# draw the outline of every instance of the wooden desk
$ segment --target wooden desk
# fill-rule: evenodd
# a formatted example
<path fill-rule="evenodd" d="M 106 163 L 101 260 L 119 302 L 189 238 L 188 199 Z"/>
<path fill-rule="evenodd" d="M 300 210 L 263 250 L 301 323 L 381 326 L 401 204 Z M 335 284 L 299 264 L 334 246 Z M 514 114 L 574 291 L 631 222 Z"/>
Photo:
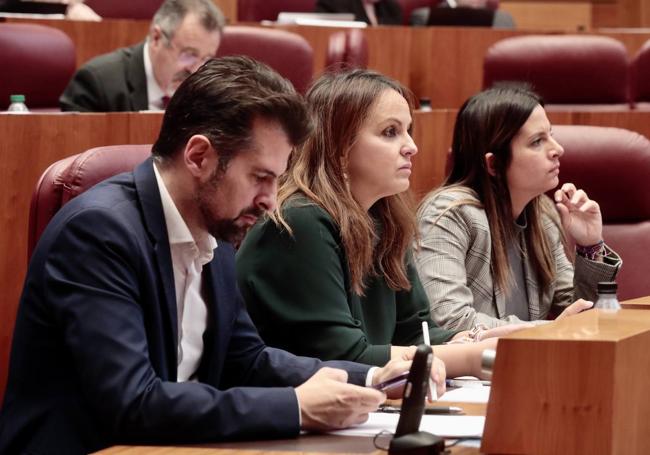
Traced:
<path fill-rule="evenodd" d="M 645 296 L 647 297 L 642 297 L 621 302 L 622 308 L 627 309 L 650 309 L 650 296 Z"/>
<path fill-rule="evenodd" d="M 650 311 L 624 309 L 617 312 L 602 310 L 591 310 L 567 318 L 514 333 L 500 340 L 492 377 L 492 385 L 481 449 L 489 453 L 554 455 L 560 453 L 567 455 L 610 455 L 614 454 L 643 455 L 650 453 L 650 435 L 647 431 L 650 402 L 647 392 L 648 376 L 650 372 Z"/>
<path fill-rule="evenodd" d="M 372 438 L 323 435 L 306 435 L 295 439 L 288 440 L 245 442 L 225 444 L 212 444 L 189 446 L 114 446 L 96 453 L 100 455 L 205 455 L 209 454 L 218 455 L 248 455 L 275 454 L 294 455 L 298 453 L 305 455 L 343 454 L 362 454 L 385 455 L 387 452 L 376 449 L 373 445 Z M 451 449 L 451 455 L 476 455 L 480 453 L 478 449 L 468 447 L 456 446 Z"/>
<path fill-rule="evenodd" d="M 152 446 L 115 446 L 96 453 L 100 455 L 198 455 L 210 453 L 217 455 L 256 455 L 270 453 L 294 454 L 298 452 L 306 455 L 311 454 L 368 454 L 379 455 L 387 453 L 375 448 L 370 437 L 354 437 L 310 434 L 294 439 L 241 442 L 221 443 L 170 447 Z M 439 404 L 458 406 L 462 407 L 467 415 L 486 415 L 486 404 L 456 403 L 441 403 Z M 478 449 L 460 446 L 451 448 L 452 455 L 475 455 L 479 453 Z"/>

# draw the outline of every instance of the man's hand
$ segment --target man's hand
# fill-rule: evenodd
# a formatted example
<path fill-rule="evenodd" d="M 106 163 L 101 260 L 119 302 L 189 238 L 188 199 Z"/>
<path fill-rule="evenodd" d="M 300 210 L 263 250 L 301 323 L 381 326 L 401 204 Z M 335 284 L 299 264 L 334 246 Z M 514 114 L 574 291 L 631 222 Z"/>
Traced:
<path fill-rule="evenodd" d="M 320 370 L 304 383 L 295 389 L 301 412 L 301 429 L 312 431 L 324 431 L 344 428 L 365 422 L 368 418 L 368 413 L 376 410 L 386 399 L 386 394 L 371 388 L 347 384 L 347 373 L 341 370 L 325 367 Z"/>

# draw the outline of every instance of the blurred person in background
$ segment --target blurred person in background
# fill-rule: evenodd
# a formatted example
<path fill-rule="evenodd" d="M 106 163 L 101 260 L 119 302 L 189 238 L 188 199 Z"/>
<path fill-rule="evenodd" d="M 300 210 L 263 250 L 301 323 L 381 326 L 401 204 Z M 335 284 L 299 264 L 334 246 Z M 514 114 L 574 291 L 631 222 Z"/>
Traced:
<path fill-rule="evenodd" d="M 211 0 L 166 0 L 155 14 L 146 40 L 134 46 L 120 49 L 94 58 L 85 64 L 76 72 L 60 99 L 62 111 L 101 112 L 154 110 L 164 110 L 169 100 L 180 83 L 209 59 L 216 55 L 225 21 L 223 14 Z"/>

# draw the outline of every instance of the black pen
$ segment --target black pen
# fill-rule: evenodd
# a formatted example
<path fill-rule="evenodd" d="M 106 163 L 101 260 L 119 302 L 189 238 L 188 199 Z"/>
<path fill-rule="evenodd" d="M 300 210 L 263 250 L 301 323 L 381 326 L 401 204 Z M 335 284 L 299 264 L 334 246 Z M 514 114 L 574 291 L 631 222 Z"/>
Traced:
<path fill-rule="evenodd" d="M 424 408 L 424 414 L 456 414 L 463 413 L 463 409 L 459 407 L 453 406 L 430 406 Z M 381 406 L 378 410 L 379 412 L 394 413 L 400 413 L 402 408 L 398 407 L 385 405 L 386 406 Z"/>

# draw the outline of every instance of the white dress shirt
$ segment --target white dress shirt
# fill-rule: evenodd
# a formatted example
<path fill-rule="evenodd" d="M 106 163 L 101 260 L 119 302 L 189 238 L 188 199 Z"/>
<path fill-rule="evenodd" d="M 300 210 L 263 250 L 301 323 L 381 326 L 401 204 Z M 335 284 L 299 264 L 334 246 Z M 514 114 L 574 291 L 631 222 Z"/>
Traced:
<path fill-rule="evenodd" d="M 201 360 L 203 351 L 203 335 L 207 326 L 208 313 L 204 296 L 202 292 L 202 278 L 201 273 L 203 266 L 211 261 L 213 257 L 213 251 L 217 246 L 216 239 L 205 231 L 199 238 L 194 238 L 171 197 L 154 162 L 154 170 L 161 198 L 168 235 L 172 260 L 177 310 L 178 344 L 177 357 L 177 382 L 193 380 Z"/>
<path fill-rule="evenodd" d="M 165 94 L 158 84 L 155 78 L 152 65 L 149 54 L 148 39 L 145 43 L 143 51 L 144 61 L 144 66 L 147 86 L 148 108 L 150 110 L 164 110 L 165 106 L 163 104 L 163 98 Z"/>

